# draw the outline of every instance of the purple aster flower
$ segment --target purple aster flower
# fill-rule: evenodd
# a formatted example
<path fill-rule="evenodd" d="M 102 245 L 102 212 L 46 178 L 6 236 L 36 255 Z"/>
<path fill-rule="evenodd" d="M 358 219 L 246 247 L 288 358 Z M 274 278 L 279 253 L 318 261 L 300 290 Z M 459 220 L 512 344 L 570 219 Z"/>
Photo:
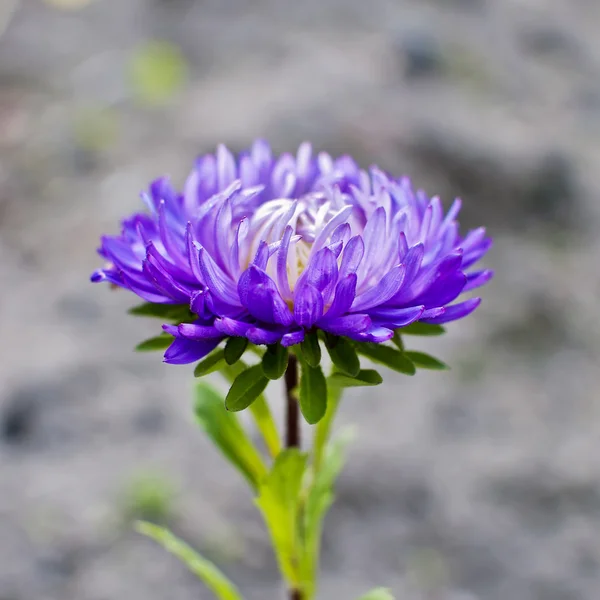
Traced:
<path fill-rule="evenodd" d="M 165 177 L 154 181 L 142 196 L 148 212 L 135 214 L 123 222 L 120 236 L 103 236 L 99 252 L 108 265 L 92 274 L 92 282 L 105 281 L 129 289 L 149 303 L 188 305 L 196 320 L 163 327 L 176 338 L 165 353 L 165 362 L 182 364 L 197 361 L 230 336 L 244 337 L 254 344 L 294 345 L 303 341 L 306 332 L 316 329 L 362 342 L 386 342 L 396 330 L 418 321 L 437 325 L 465 317 L 480 305 L 479 297 L 453 303 L 462 293 L 481 286 L 493 276 L 490 270 L 471 269 L 493 243 L 482 227 L 461 237 L 457 220 L 461 201 L 456 200 L 445 215 L 439 197 L 429 199 L 422 191 L 414 191 L 407 178 L 395 179 L 374 167 L 364 172 L 348 155 L 335 159 L 323 152 L 314 157 L 309 143 L 302 144 L 295 156 L 287 153 L 275 158 L 266 142 L 260 140 L 236 159 L 223 145 L 215 153 L 200 157 L 180 194 Z"/>

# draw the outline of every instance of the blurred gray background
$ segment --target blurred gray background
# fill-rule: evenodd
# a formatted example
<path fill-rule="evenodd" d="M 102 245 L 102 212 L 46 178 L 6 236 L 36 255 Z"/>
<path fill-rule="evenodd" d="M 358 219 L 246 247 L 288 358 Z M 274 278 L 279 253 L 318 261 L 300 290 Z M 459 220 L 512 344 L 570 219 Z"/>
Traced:
<path fill-rule="evenodd" d="M 389 585 L 400 600 L 598 600 L 600 593 L 600 399 L 598 392 L 600 207 L 600 2 L 589 0 L 0 0 L 0 596 L 0 600 L 110 600 L 209 599 L 209 593 L 178 563 L 132 531 L 130 519 L 141 514 L 162 519 L 225 569 L 250 600 L 280 598 L 279 580 L 267 538 L 244 482 L 228 467 L 195 426 L 191 415 L 192 368 L 164 366 L 157 355 L 133 354 L 133 345 L 156 332 L 157 323 L 129 318 L 124 312 L 136 299 L 87 282 L 89 273 L 101 264 L 95 252 L 100 234 L 118 232 L 118 219 L 141 206 L 137 196 L 151 178 L 168 173 L 180 185 L 196 156 L 223 141 L 238 151 L 263 135 L 279 150 L 294 149 L 305 138 L 331 153 L 351 153 L 365 166 L 375 162 L 449 202 L 457 195 L 465 199 L 464 225 L 486 225 L 497 242 L 486 262 L 498 275 L 482 292 L 485 302 L 473 317 L 452 326 L 442 340 L 415 339 L 413 347 L 428 349 L 452 365 L 451 373 L 422 373 L 414 378 L 387 375 L 387 384 L 370 392 L 353 391 L 342 404 L 340 423 L 359 425 L 349 464 L 339 483 L 337 503 L 326 521 L 321 599 L 352 600 L 374 585 Z M 274 406 L 279 416 L 278 387 L 273 386 Z"/>

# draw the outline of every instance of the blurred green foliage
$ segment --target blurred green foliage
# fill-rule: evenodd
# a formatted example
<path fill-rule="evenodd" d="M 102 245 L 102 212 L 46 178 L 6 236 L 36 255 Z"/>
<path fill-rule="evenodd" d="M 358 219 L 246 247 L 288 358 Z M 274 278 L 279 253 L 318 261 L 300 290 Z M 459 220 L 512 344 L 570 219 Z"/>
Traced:
<path fill-rule="evenodd" d="M 123 491 L 121 501 L 122 513 L 127 523 L 137 519 L 141 519 L 157 523 L 166 523 L 173 515 L 176 492 L 171 482 L 163 475 L 159 473 L 141 472 L 133 475 L 127 483 Z"/>
<path fill-rule="evenodd" d="M 129 79 L 135 101 L 144 106 L 159 106 L 168 103 L 184 85 L 187 79 L 188 67 L 185 57 L 178 46 L 164 41 L 153 40 L 139 46 L 132 54 L 129 66 Z"/>

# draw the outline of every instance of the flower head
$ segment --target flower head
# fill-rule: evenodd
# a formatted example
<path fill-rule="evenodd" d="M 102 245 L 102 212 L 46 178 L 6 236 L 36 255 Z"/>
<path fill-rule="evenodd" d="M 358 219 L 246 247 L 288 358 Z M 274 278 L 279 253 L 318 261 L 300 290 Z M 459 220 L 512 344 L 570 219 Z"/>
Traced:
<path fill-rule="evenodd" d="M 236 159 L 224 146 L 198 160 L 181 194 L 164 177 L 153 182 L 142 198 L 148 211 L 123 220 L 121 235 L 103 237 L 99 253 L 109 264 L 92 275 L 92 281 L 105 281 L 129 289 L 149 303 L 189 305 L 194 321 L 162 327 L 176 338 L 165 353 L 165 362 L 188 363 L 202 358 L 228 336 L 241 336 L 256 344 L 281 344 L 286 347 L 302 342 L 307 331 L 315 329 L 360 341 L 383 342 L 391 338 L 394 331 L 416 321 L 439 324 L 465 317 L 481 303 L 479 297 L 451 304 L 462 293 L 484 284 L 493 276 L 490 270 L 469 270 L 492 246 L 482 227 L 460 236 L 457 218 L 461 201 L 456 200 L 445 215 L 439 197 L 429 199 L 423 192 L 414 191 L 408 179 L 395 179 L 375 168 L 364 171 L 348 156 L 335 159 L 325 153 L 314 156 L 310 144 L 302 144 L 295 156 L 287 153 L 275 158 L 266 142 L 259 141 Z"/>

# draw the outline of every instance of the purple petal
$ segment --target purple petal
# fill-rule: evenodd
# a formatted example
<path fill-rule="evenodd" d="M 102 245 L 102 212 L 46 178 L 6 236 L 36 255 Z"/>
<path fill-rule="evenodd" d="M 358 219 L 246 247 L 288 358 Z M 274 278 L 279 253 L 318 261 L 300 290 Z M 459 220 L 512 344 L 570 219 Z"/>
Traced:
<path fill-rule="evenodd" d="M 267 268 L 267 265 L 270 254 L 269 249 L 269 245 L 264 241 L 260 241 L 259 245 L 252 263 L 254 265 L 259 269 L 263 271 Z"/>
<path fill-rule="evenodd" d="M 328 287 L 333 288 L 337 281 L 338 275 L 338 268 L 336 258 L 333 252 L 328 248 L 322 248 L 313 256 L 305 270 L 298 280 L 297 287 L 301 287 L 304 283 L 312 286 L 320 292 L 325 291 Z"/>
<path fill-rule="evenodd" d="M 467 269 L 475 263 L 491 248 L 493 244 L 493 240 L 490 238 L 486 238 L 480 245 L 464 255 L 462 265 L 462 269 Z"/>
<path fill-rule="evenodd" d="M 197 281 L 201 283 L 203 282 L 199 259 L 199 252 L 195 245 L 196 241 L 194 237 L 192 224 L 189 221 L 186 227 L 186 239 L 187 259 L 192 273 Z"/>
<path fill-rule="evenodd" d="M 205 356 L 213 350 L 219 344 L 220 340 L 214 340 L 203 342 L 192 341 L 182 338 L 176 338 L 166 351 L 164 357 L 164 362 L 171 364 L 186 364 L 197 361 Z"/>
<path fill-rule="evenodd" d="M 405 256 L 402 264 L 404 264 L 406 271 L 405 276 L 405 280 L 408 286 L 412 282 L 421 267 L 424 255 L 424 248 L 423 244 L 417 244 L 408 250 Z"/>
<path fill-rule="evenodd" d="M 150 281 L 152 281 L 158 289 L 173 300 L 187 304 L 191 295 L 191 291 L 187 291 L 178 284 L 169 273 L 164 270 L 149 258 L 143 261 L 143 271 Z"/>
<path fill-rule="evenodd" d="M 236 166 L 234 157 L 231 152 L 222 144 L 218 146 L 217 153 L 217 184 L 219 189 L 223 190 L 233 182 L 236 177 Z"/>
<path fill-rule="evenodd" d="M 438 307 L 434 308 L 426 309 L 421 316 L 421 320 L 435 318 L 445 314 L 447 308 L 443 307 Z"/>
<path fill-rule="evenodd" d="M 120 275 L 126 287 L 132 291 L 137 295 L 148 302 L 153 303 L 173 303 L 173 299 L 168 295 L 164 293 L 160 289 L 156 289 L 153 291 L 149 291 L 146 286 L 141 286 L 125 272 L 121 270 Z"/>
<path fill-rule="evenodd" d="M 450 306 L 446 307 L 445 313 L 441 316 L 428 319 L 421 319 L 422 322 L 433 324 L 442 324 L 462 318 L 472 313 L 481 303 L 481 298 L 475 298 Z"/>
<path fill-rule="evenodd" d="M 213 326 L 209 326 L 198 323 L 183 323 L 178 326 L 178 331 L 181 337 L 197 341 L 203 341 L 213 339 L 222 339 L 222 333 Z"/>
<path fill-rule="evenodd" d="M 282 297 L 286 300 L 291 300 L 292 296 L 287 271 L 287 264 L 290 241 L 293 233 L 293 228 L 288 225 L 284 231 L 277 257 L 277 281 Z"/>
<path fill-rule="evenodd" d="M 336 335 L 352 336 L 369 329 L 373 323 L 367 314 L 353 314 L 330 319 L 322 320 L 320 325 L 322 329 Z"/>
<path fill-rule="evenodd" d="M 274 282 L 266 273 L 252 264 L 241 276 L 238 285 L 238 292 L 240 300 L 249 313 L 257 319 L 264 322 L 288 326 L 293 323 L 293 316 L 289 308 L 280 295 Z"/>
<path fill-rule="evenodd" d="M 305 334 L 304 328 L 300 330 L 291 332 L 290 332 L 283 335 L 281 340 L 281 344 L 286 347 L 292 346 L 300 343 L 304 340 Z"/>
<path fill-rule="evenodd" d="M 493 278 L 494 272 L 491 270 L 485 270 L 467 274 L 467 283 L 462 292 L 466 292 L 477 288 L 483 285 Z"/>
<path fill-rule="evenodd" d="M 346 222 L 353 210 L 353 206 L 347 205 L 340 209 L 321 230 L 314 241 L 311 253 L 316 253 L 325 243 L 337 227 Z"/>
<path fill-rule="evenodd" d="M 353 273 L 339 281 L 336 287 L 334 300 L 329 309 L 325 314 L 325 318 L 332 318 L 340 316 L 349 311 L 355 296 L 357 280 L 357 275 Z"/>
<path fill-rule="evenodd" d="M 281 332 L 272 331 L 253 326 L 248 329 L 245 334 L 249 341 L 253 343 L 258 345 L 267 344 L 273 344 L 281 340 L 282 336 Z"/>
<path fill-rule="evenodd" d="M 214 262 L 204 248 L 199 247 L 199 261 L 204 284 L 217 299 L 232 306 L 239 306 L 239 297 L 233 283 Z"/>
<path fill-rule="evenodd" d="M 395 329 L 402 327 L 404 327 L 417 320 L 422 316 L 425 310 L 425 306 L 414 306 L 416 307 L 402 308 L 378 308 L 372 311 L 369 311 L 370 316 L 381 325 Z"/>
<path fill-rule="evenodd" d="M 200 316 L 206 316 L 206 290 L 200 290 L 193 293 L 191 297 L 190 304 L 190 311 Z"/>
<path fill-rule="evenodd" d="M 405 276 L 405 267 L 402 265 L 392 268 L 386 275 L 384 275 L 376 285 L 357 297 L 351 307 L 353 311 L 359 312 L 377 305 L 383 304 L 396 295 L 403 283 Z"/>
<path fill-rule="evenodd" d="M 351 238 L 345 248 L 342 255 L 342 259 L 339 271 L 339 279 L 344 278 L 348 275 L 356 272 L 363 258 L 365 248 L 363 240 L 360 236 L 356 236 Z"/>
<path fill-rule="evenodd" d="M 226 317 L 215 319 L 214 326 L 215 328 L 222 333 L 228 336 L 239 337 L 244 337 L 247 331 L 251 326 L 252 324 Z"/>
<path fill-rule="evenodd" d="M 323 297 L 317 288 L 308 283 L 304 283 L 296 289 L 294 307 L 294 315 L 296 323 L 303 327 L 309 328 L 313 326 L 318 319 L 322 316 L 324 308 Z"/>
<path fill-rule="evenodd" d="M 444 277 L 440 277 L 426 292 L 414 300 L 414 304 L 423 304 L 428 308 L 443 306 L 457 298 L 464 288 L 466 284 L 466 275 L 460 271 L 452 272 Z"/>
<path fill-rule="evenodd" d="M 392 338 L 394 333 L 391 329 L 379 326 L 374 326 L 364 332 L 361 332 L 348 336 L 358 341 L 362 341 L 376 343 L 382 343 Z"/>
<path fill-rule="evenodd" d="M 132 249 L 131 246 L 124 241 L 113 237 L 104 236 L 101 241 L 103 254 L 119 267 L 129 269 L 140 272 L 142 269 L 142 262 L 135 254 Z"/>

